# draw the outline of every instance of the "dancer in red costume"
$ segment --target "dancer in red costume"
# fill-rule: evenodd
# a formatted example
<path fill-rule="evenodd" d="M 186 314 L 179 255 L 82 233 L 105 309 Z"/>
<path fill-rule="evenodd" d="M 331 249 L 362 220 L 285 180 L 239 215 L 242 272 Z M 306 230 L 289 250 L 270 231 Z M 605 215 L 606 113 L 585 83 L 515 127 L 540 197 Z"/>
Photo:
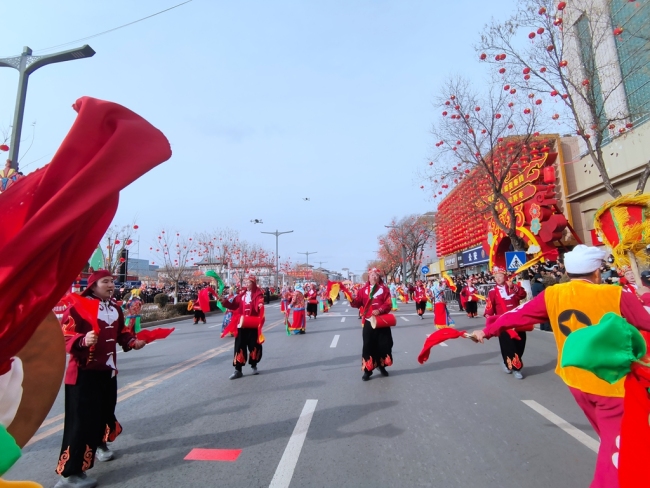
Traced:
<path fill-rule="evenodd" d="M 315 319 L 317 318 L 318 306 L 318 297 L 317 285 L 314 283 L 310 284 L 306 284 L 305 296 L 307 316 L 311 319 L 312 317 Z"/>
<path fill-rule="evenodd" d="M 489 291 L 486 302 L 486 308 L 484 313 L 485 317 L 499 316 L 516 308 L 519 304 L 526 296 L 526 291 L 513 283 L 512 279 L 507 279 L 505 269 L 495 266 L 493 269 L 493 273 L 496 283 L 496 287 Z M 522 357 L 525 349 L 526 339 L 526 330 L 532 330 L 529 326 L 518 329 L 513 335 L 520 337 L 517 339 L 504 330 L 499 336 L 499 341 L 501 353 L 503 360 L 502 367 L 504 371 L 509 374 L 514 373 L 515 379 L 524 379 L 521 370 L 523 367 Z"/>
<path fill-rule="evenodd" d="M 368 271 L 368 282 L 358 291 L 350 304 L 354 308 L 359 308 L 362 318 L 363 335 L 362 366 L 363 372 L 362 381 L 368 381 L 374 370 L 377 366 L 383 376 L 389 376 L 385 368 L 393 364 L 392 350 L 393 342 L 390 327 L 372 328 L 370 317 L 376 317 L 389 314 L 392 308 L 392 302 L 389 289 L 383 282 L 380 276 L 380 269 L 373 268 Z"/>
<path fill-rule="evenodd" d="M 163 134 L 138 115 L 117 104 L 85 97 L 78 100 L 72 107 L 78 112 L 77 119 L 49 165 L 16 181 L 0 195 L 0 313 L 3 319 L 0 325 L 0 374 L 4 373 L 14 357 L 18 358 L 31 347 L 34 339 L 43 340 L 48 315 L 86 263 L 115 215 L 120 190 L 145 173 L 171 156 L 169 144 Z M 19 446 L 24 446 L 38 428 L 50 409 L 62 380 L 65 352 L 61 328 L 57 325 L 55 335 L 47 338 L 36 351 L 32 350 L 26 371 L 42 371 L 33 378 L 27 373 L 23 379 L 21 404 L 29 405 L 29 417 L 20 406 L 7 430 Z M 64 486 L 95 487 L 96 481 L 81 473 L 60 480 Z"/>
<path fill-rule="evenodd" d="M 417 281 L 417 283 L 413 295 L 416 306 L 416 311 L 422 320 L 426 309 L 426 305 L 428 301 L 427 291 L 424 286 L 422 281 Z"/>
<path fill-rule="evenodd" d="M 224 307 L 233 311 L 233 317 L 229 326 L 225 331 L 223 335 L 233 327 L 236 332 L 233 363 L 235 369 L 229 379 L 234 380 L 243 376 L 242 369 L 248 360 L 254 376 L 258 374 L 257 365 L 262 357 L 262 336 L 261 331 L 264 324 L 264 293 L 257 285 L 256 277 L 252 275 L 247 278 L 246 289 L 239 293 L 232 301 L 222 298 L 221 302 Z"/>
<path fill-rule="evenodd" d="M 125 352 L 134 349 L 140 349 L 145 346 L 145 341 L 137 339 L 132 329 L 126 327 L 122 310 L 112 298 L 115 288 L 113 277 L 109 271 L 101 270 L 93 273 L 88 279 L 88 288 L 82 293 L 83 299 L 76 298 L 65 311 L 62 322 L 67 351 L 70 357 L 65 377 L 65 415 L 63 440 L 56 472 L 63 477 L 55 487 L 76 486 L 68 478 L 81 475 L 93 466 L 94 460 L 107 461 L 113 459 L 113 452 L 107 447 L 107 442 L 113 442 L 123 429 L 114 415 L 117 399 L 117 343 Z"/>
<path fill-rule="evenodd" d="M 474 285 L 474 281 L 472 278 L 468 278 L 466 286 L 462 290 L 460 295 L 462 308 L 467 312 L 468 317 L 473 318 L 477 316 L 478 301 L 478 297 L 475 295 L 478 293 L 478 289 Z"/>

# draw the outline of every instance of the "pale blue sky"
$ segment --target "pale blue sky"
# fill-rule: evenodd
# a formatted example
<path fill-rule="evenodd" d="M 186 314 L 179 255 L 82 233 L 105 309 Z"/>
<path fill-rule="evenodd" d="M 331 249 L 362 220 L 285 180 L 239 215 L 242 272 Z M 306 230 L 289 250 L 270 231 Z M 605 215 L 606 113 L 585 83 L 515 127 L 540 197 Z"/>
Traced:
<path fill-rule="evenodd" d="M 514 8 L 513 1 L 384 1 L 380 0 L 318 1 L 238 1 L 194 0 L 188 4 L 138 24 L 86 41 L 98 52 L 93 58 L 45 67 L 31 76 L 25 118 L 22 166 L 27 173 L 47 163 L 74 121 L 73 101 L 84 94 L 117 102 L 135 111 L 162 130 L 171 142 L 174 156 L 123 191 L 115 223 L 128 223 L 136 216 L 140 226 L 142 259 L 161 227 L 188 233 L 227 227 L 238 229 L 243 237 L 274 250 L 275 239 L 258 231 L 294 230 L 293 234 L 280 237 L 280 256 L 295 262 L 305 258 L 297 252 L 318 251 L 309 262 L 324 261 L 325 268 L 362 271 L 377 249 L 377 238 L 393 217 L 433 210 L 433 202 L 420 190 L 415 171 L 426 166 L 433 142 L 428 131 L 435 116 L 431 103 L 446 74 L 462 73 L 481 82 L 488 74 L 476 59 L 473 46 L 481 29 L 491 16 L 504 16 Z M 0 56 L 17 55 L 26 44 L 36 51 L 106 30 L 172 6 L 182 0 L 33 0 L 3 1 Z M 18 72 L 0 68 L 0 128 L 11 125 Z M 26 156 L 31 137 L 30 124 L 36 120 L 36 139 Z M 250 219 L 263 219 L 265 225 L 252 225 Z"/>

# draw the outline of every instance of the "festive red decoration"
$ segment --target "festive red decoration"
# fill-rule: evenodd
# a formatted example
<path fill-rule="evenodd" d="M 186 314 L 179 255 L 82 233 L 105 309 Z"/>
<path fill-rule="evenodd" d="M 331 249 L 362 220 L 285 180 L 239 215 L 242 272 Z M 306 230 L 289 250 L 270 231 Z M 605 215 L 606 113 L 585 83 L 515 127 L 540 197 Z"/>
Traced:
<path fill-rule="evenodd" d="M 115 245 L 119 245 L 121 241 L 116 239 L 114 242 Z"/>
<path fill-rule="evenodd" d="M 139 229 L 139 227 L 136 223 L 134 226 L 133 224 L 133 229 L 135 230 Z"/>
<path fill-rule="evenodd" d="M 590 83 L 588 79 L 584 79 L 582 82 L 583 87 L 584 86 L 588 86 Z"/>
<path fill-rule="evenodd" d="M 447 116 L 448 114 L 448 112 L 447 111 L 443 111 L 442 114 L 443 116 Z"/>
<path fill-rule="evenodd" d="M 542 104 L 542 100 L 541 99 L 537 99 L 535 102 L 536 105 L 540 105 Z"/>
<path fill-rule="evenodd" d="M 554 51 L 555 47 L 554 45 L 548 45 L 550 46 L 546 46 L 548 47 L 546 48 L 548 52 L 550 52 Z"/>
<path fill-rule="evenodd" d="M 547 11 L 545 7 L 541 7 L 538 12 L 539 15 L 544 15 L 546 12 Z"/>
<path fill-rule="evenodd" d="M 547 70 L 547 68 L 545 67 L 541 67 L 540 70 L 541 73 L 545 73 Z"/>
<path fill-rule="evenodd" d="M 554 90 L 553 89 L 550 93 L 550 95 L 554 97 L 558 95 L 558 91 Z"/>
<path fill-rule="evenodd" d="M 528 74 L 524 75 L 524 79 L 527 80 L 531 79 L 530 78 L 530 76 L 531 75 Z"/>
<path fill-rule="evenodd" d="M 485 60 L 487 57 L 486 53 L 482 53 L 480 56 L 480 60 Z"/>
<path fill-rule="evenodd" d="M 566 60 L 562 60 L 559 64 L 560 67 L 565 67 L 569 64 L 568 63 Z"/>
<path fill-rule="evenodd" d="M 164 339 L 170 335 L 176 328 L 156 328 L 154 329 L 143 329 L 137 333 L 137 339 L 143 340 L 148 344 L 156 340 Z"/>
<path fill-rule="evenodd" d="M 499 71 L 500 74 L 504 74 L 506 72 L 506 68 L 500 68 Z"/>
<path fill-rule="evenodd" d="M 559 26 L 563 23 L 563 19 L 562 18 L 558 18 L 553 22 L 554 26 Z"/>
<path fill-rule="evenodd" d="M 523 112 L 525 114 L 530 114 L 531 112 L 532 111 L 528 108 L 525 108 Z"/>
<path fill-rule="evenodd" d="M 499 113 L 495 114 L 495 118 L 498 119 L 502 118 L 501 117 L 501 115 L 502 114 Z"/>
<path fill-rule="evenodd" d="M 130 245 L 134 242 L 130 239 L 128 240 L 127 240 L 126 244 L 129 245 Z"/>
<path fill-rule="evenodd" d="M 9 151 L 9 146 L 5 144 L 1 144 L 3 145 L 0 145 L 0 151 L 4 151 L 5 152 Z"/>
<path fill-rule="evenodd" d="M 615 36 L 617 36 L 621 35 L 624 29 L 620 27 L 616 27 L 613 32 Z"/>
<path fill-rule="evenodd" d="M 478 105 L 476 108 L 475 106 L 475 111 L 477 111 L 477 112 L 481 110 L 481 109 Z"/>
<path fill-rule="evenodd" d="M 429 358 L 432 347 L 447 340 L 462 337 L 466 334 L 466 332 L 457 330 L 453 328 L 448 327 L 436 331 L 427 338 L 419 355 L 418 356 L 418 362 L 423 365 Z"/>
<path fill-rule="evenodd" d="M 563 2 L 559 2 L 557 6 L 557 10 L 562 11 L 566 8 L 566 2 L 562 1 Z"/>
<path fill-rule="evenodd" d="M 532 33 L 529 33 L 528 37 L 530 38 L 528 39 L 533 39 L 537 36 L 536 35 L 534 32 L 530 32 Z"/>
<path fill-rule="evenodd" d="M 625 127 L 627 128 L 631 128 L 633 127 L 633 123 L 626 123 Z"/>
<path fill-rule="evenodd" d="M 511 94 L 515 94 L 516 93 L 516 89 L 514 88 L 513 87 L 510 91 Z"/>
<path fill-rule="evenodd" d="M 560 119 L 559 118 L 559 113 L 558 115 L 557 113 L 553 115 L 552 118 L 554 120 Z"/>
<path fill-rule="evenodd" d="M 120 263 L 124 263 L 126 261 L 124 257 L 120 257 L 119 260 Z"/>
<path fill-rule="evenodd" d="M 546 30 L 542 27 L 540 27 L 539 29 L 538 27 L 537 34 L 539 35 L 543 34 L 545 31 Z"/>

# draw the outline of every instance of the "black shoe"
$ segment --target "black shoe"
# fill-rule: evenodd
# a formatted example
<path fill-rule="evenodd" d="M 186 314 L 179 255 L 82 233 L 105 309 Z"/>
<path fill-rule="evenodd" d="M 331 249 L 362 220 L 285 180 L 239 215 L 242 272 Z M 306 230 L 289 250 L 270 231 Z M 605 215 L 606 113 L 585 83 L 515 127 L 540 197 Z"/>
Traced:
<path fill-rule="evenodd" d="M 240 378 L 244 375 L 243 374 L 241 371 L 237 370 L 236 370 L 230 375 L 229 379 L 232 380 Z"/>
<path fill-rule="evenodd" d="M 389 374 L 387 370 L 383 366 L 379 366 L 378 368 L 380 371 L 381 375 L 386 377 L 390 375 Z"/>
<path fill-rule="evenodd" d="M 299 334 L 306 334 L 306 331 L 302 330 L 300 330 Z"/>
<path fill-rule="evenodd" d="M 370 378 L 372 374 L 372 371 L 365 371 L 362 377 L 363 382 L 364 381 L 369 381 Z"/>

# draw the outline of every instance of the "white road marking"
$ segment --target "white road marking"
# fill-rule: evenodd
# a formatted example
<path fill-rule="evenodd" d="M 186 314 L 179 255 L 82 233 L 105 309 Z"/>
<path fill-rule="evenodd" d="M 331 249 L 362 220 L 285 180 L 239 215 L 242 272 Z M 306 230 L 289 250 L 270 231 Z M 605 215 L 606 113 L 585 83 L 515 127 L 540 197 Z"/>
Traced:
<path fill-rule="evenodd" d="M 210 326 L 207 328 L 212 328 L 220 326 L 222 324 L 215 324 L 217 325 Z"/>
<path fill-rule="evenodd" d="M 403 316 L 399 317 L 403 320 L 408 322 L 410 320 L 408 319 L 407 318 Z"/>
<path fill-rule="evenodd" d="M 303 444 L 318 401 L 314 399 L 307 400 L 296 425 L 271 482 L 268 488 L 288 488 L 290 484 Z"/>
<path fill-rule="evenodd" d="M 522 402 L 573 437 L 591 450 L 597 453 L 598 452 L 600 443 L 595 439 L 558 416 L 534 400 L 522 400 Z"/>
<path fill-rule="evenodd" d="M 345 313 L 346 313 L 350 310 L 346 308 Z"/>
<path fill-rule="evenodd" d="M 337 345 L 338 341 L 340 337 L 340 335 L 335 335 L 330 346 L 330 348 L 335 348 Z"/>
<path fill-rule="evenodd" d="M 341 322 L 345 322 L 345 318 L 344 316 L 341 320 Z"/>

